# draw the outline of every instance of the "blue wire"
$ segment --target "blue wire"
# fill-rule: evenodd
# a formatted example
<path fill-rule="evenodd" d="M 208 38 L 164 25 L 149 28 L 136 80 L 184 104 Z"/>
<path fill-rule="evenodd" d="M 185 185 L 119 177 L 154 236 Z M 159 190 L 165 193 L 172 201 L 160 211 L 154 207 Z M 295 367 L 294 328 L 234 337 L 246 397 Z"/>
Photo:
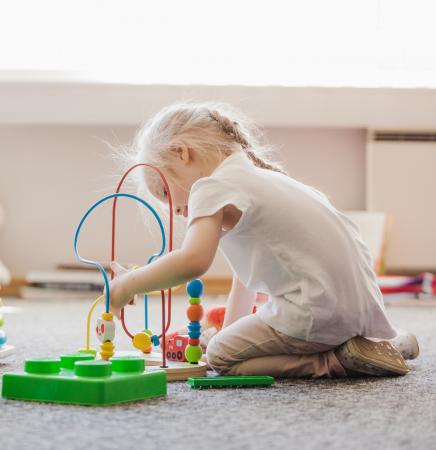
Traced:
<path fill-rule="evenodd" d="M 77 248 L 77 241 L 83 224 L 91 212 L 102 203 L 112 198 L 119 197 L 126 197 L 134 199 L 144 205 L 153 215 L 156 219 L 160 228 L 162 239 L 162 247 L 160 252 L 152 255 L 147 262 L 147 264 L 151 263 L 153 259 L 160 256 L 164 253 L 166 244 L 164 228 L 161 220 L 154 208 L 142 199 L 134 195 L 125 193 L 117 193 L 106 196 L 95 203 L 89 208 L 80 221 L 75 234 L 74 241 L 74 251 L 78 260 L 84 263 L 96 266 L 99 270 L 103 277 L 106 291 L 105 293 L 106 301 L 106 312 L 109 312 L 110 300 L 109 280 L 103 266 L 99 262 L 83 258 L 79 254 Z"/>
<path fill-rule="evenodd" d="M 144 294 L 144 327 L 147 331 L 148 327 L 148 295 L 146 294 Z"/>

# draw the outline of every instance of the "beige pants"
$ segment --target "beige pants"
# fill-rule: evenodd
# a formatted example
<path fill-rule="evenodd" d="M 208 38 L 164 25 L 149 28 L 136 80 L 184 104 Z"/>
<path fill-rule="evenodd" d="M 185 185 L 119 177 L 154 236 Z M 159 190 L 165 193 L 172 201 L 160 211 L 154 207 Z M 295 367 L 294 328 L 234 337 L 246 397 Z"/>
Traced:
<path fill-rule="evenodd" d="M 308 342 L 288 336 L 275 330 L 260 320 L 256 314 L 252 314 L 241 319 L 224 329 L 212 338 L 207 347 L 207 357 L 210 366 L 219 373 L 223 375 L 267 375 L 277 377 L 309 377 L 313 378 L 326 377 L 346 377 L 346 372 L 337 359 L 333 351 L 336 346 L 318 343 Z"/>

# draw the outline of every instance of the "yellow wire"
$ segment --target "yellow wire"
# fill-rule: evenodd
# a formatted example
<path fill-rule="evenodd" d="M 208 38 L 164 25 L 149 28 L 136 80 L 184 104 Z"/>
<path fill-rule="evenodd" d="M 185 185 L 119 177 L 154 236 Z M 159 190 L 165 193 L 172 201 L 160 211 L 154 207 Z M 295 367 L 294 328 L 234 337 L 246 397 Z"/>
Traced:
<path fill-rule="evenodd" d="M 94 310 L 98 303 L 99 303 L 103 300 L 104 296 L 105 295 L 102 295 L 96 299 L 92 305 L 89 311 L 87 318 L 87 324 L 86 343 L 86 350 L 89 351 L 90 349 L 90 323 L 92 314 Z"/>

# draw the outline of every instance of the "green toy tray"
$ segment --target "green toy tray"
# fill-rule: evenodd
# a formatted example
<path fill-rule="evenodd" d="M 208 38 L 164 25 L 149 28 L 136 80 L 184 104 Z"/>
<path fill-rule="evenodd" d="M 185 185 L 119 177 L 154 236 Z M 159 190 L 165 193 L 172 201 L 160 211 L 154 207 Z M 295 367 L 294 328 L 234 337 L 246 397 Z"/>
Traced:
<path fill-rule="evenodd" d="M 89 405 L 108 405 L 165 396 L 167 392 L 166 372 L 162 370 L 156 370 L 148 372 L 144 368 L 144 359 L 140 357 L 125 357 L 113 358 L 109 361 L 95 360 L 92 355 L 78 353 L 70 355 L 63 355 L 59 358 L 45 358 L 26 360 L 24 371 L 13 373 L 4 373 L 3 378 L 2 397 L 10 399 Z"/>
<path fill-rule="evenodd" d="M 272 385 L 275 381 L 273 377 L 267 376 L 213 376 L 211 377 L 196 377 L 188 378 L 187 382 L 191 387 L 196 389 L 207 388 L 243 387 L 259 387 Z"/>

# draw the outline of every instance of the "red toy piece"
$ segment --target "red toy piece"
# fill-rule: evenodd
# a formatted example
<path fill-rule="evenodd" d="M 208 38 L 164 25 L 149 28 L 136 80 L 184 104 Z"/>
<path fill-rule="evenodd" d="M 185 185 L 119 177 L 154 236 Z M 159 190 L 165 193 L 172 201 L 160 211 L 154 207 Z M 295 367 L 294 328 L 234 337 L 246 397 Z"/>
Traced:
<path fill-rule="evenodd" d="M 175 336 L 171 337 L 168 341 L 167 349 L 166 354 L 167 359 L 172 361 L 185 362 L 187 361 L 185 357 L 185 349 L 189 342 L 189 335 L 182 335 L 176 334 Z"/>

